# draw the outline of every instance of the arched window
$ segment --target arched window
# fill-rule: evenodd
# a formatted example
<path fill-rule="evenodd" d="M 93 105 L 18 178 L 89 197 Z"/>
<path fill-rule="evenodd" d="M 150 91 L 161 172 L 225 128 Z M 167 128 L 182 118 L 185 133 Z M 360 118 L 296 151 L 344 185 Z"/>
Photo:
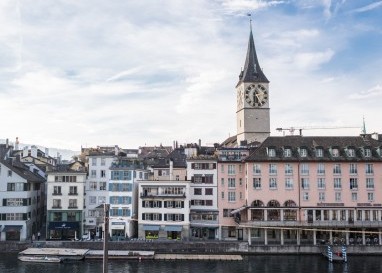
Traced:
<path fill-rule="evenodd" d="M 264 209 L 252 209 L 251 212 L 251 220 L 254 221 L 263 221 L 264 219 Z M 260 200 L 254 200 L 251 205 L 251 207 L 257 208 L 262 207 L 264 207 L 264 203 Z"/>
<path fill-rule="evenodd" d="M 284 209 L 284 221 L 296 221 L 297 219 L 297 210 L 293 209 Z M 288 200 L 284 203 L 284 207 L 297 207 L 296 203 L 292 200 Z"/>
<path fill-rule="evenodd" d="M 280 221 L 280 210 L 278 209 L 269 209 L 268 212 L 268 220 L 271 221 Z M 270 207 L 274 208 L 278 208 L 280 207 L 280 203 L 276 200 L 272 200 L 268 202 L 267 206 Z"/>

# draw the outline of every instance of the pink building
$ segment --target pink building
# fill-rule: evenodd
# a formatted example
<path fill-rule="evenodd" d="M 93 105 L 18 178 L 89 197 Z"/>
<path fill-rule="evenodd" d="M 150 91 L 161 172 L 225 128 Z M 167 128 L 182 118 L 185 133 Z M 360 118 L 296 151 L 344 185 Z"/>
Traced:
<path fill-rule="evenodd" d="M 381 244 L 382 220 L 382 141 L 371 138 L 369 134 L 358 137 L 304 137 L 300 136 L 268 137 L 245 161 L 234 163 L 219 162 L 218 169 L 224 169 L 232 165 L 236 172 L 235 179 L 245 181 L 242 185 L 236 184 L 234 189 L 225 181 L 230 178 L 228 171 L 218 171 L 219 179 L 226 183 L 219 183 L 219 197 L 220 223 L 222 227 L 222 239 L 248 240 L 249 244 L 318 244 L 324 242 L 354 244 Z M 235 192 L 235 202 L 227 195 L 231 191 Z M 242 171 L 237 172 L 240 167 Z"/>

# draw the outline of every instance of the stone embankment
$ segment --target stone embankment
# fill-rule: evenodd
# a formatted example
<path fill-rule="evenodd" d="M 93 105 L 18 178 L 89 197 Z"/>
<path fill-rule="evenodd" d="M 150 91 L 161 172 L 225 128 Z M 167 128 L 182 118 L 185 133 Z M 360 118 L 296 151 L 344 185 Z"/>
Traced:
<path fill-rule="evenodd" d="M 189 241 L 185 242 L 132 240 L 131 241 L 109 242 L 108 250 L 125 250 L 148 251 L 153 251 L 158 254 L 240 254 L 244 255 L 263 254 L 320 254 L 322 246 L 302 245 L 303 246 L 289 245 L 266 245 L 253 245 L 249 246 L 247 242 L 226 242 L 222 241 L 192 242 Z M 77 248 L 95 250 L 103 250 L 103 241 L 40 241 L 35 243 L 21 242 L 0 242 L 0 252 L 20 252 L 30 247 Z M 366 246 L 352 245 L 347 247 L 347 253 L 351 255 L 353 254 L 360 255 L 382 255 L 382 246 Z"/>

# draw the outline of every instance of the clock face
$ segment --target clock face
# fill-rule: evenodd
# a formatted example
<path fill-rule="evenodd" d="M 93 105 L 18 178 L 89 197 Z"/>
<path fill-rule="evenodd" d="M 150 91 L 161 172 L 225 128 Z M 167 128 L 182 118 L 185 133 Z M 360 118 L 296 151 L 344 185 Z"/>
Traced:
<path fill-rule="evenodd" d="M 268 93 L 267 89 L 264 85 L 260 84 L 251 84 L 246 88 L 245 93 L 245 99 L 248 104 L 255 107 L 260 107 L 264 105 L 267 102 L 268 98 Z"/>

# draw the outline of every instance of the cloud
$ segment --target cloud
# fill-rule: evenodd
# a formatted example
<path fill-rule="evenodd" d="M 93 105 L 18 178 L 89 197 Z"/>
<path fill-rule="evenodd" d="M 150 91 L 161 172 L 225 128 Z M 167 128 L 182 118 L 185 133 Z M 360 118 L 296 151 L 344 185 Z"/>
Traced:
<path fill-rule="evenodd" d="M 382 96 L 382 86 L 378 84 L 378 85 L 375 86 L 368 90 L 363 91 L 358 93 L 352 94 L 348 97 L 353 100 L 362 99 L 366 99 L 378 97 Z"/>
<path fill-rule="evenodd" d="M 378 1 L 362 7 L 360 8 L 354 9 L 353 12 L 359 13 L 366 12 L 376 9 L 382 6 L 382 1 Z"/>
<path fill-rule="evenodd" d="M 332 58 L 334 54 L 333 50 L 329 48 L 324 51 L 318 52 L 306 52 L 298 53 L 294 56 L 294 60 L 293 61 L 296 66 L 301 69 L 306 69 L 313 70 L 318 69 L 321 65 L 326 63 L 330 61 Z"/>
<path fill-rule="evenodd" d="M 242 13 L 243 16 L 253 11 L 261 9 L 286 3 L 286 1 L 272 1 L 252 0 L 222 0 L 222 6 L 226 13 Z"/>

